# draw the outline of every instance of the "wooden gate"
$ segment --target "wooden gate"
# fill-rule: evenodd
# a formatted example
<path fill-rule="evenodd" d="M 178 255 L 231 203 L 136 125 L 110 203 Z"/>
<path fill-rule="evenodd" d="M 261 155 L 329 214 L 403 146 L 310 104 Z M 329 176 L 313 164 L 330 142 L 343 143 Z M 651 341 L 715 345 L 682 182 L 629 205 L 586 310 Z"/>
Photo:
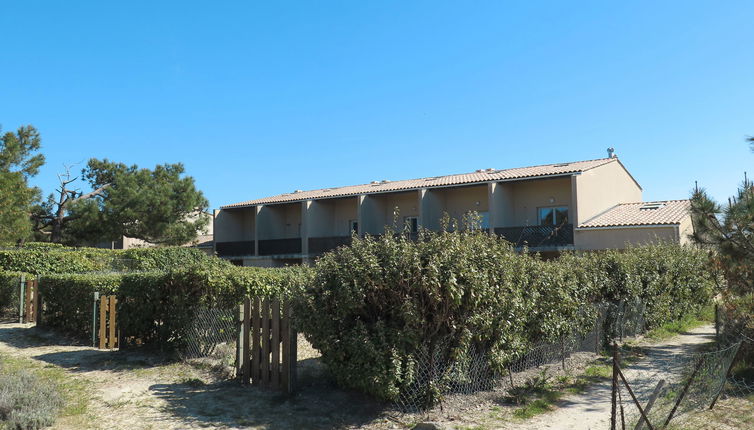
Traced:
<path fill-rule="evenodd" d="M 99 349 L 114 349 L 119 347 L 117 323 L 117 299 L 115 295 L 103 295 L 99 297 L 99 322 L 98 337 L 99 341 L 98 346 Z"/>
<path fill-rule="evenodd" d="M 297 335 L 291 324 L 293 313 L 290 305 L 277 299 L 246 298 L 240 310 L 240 321 L 241 325 L 240 338 L 238 344 L 239 372 L 242 383 L 280 389 L 290 393 L 294 391 L 296 380 Z"/>
<path fill-rule="evenodd" d="M 39 323 L 39 318 L 40 297 L 38 286 L 39 284 L 38 279 L 33 279 L 25 280 L 22 276 L 20 284 L 20 301 L 21 303 L 19 315 L 19 323 Z"/>

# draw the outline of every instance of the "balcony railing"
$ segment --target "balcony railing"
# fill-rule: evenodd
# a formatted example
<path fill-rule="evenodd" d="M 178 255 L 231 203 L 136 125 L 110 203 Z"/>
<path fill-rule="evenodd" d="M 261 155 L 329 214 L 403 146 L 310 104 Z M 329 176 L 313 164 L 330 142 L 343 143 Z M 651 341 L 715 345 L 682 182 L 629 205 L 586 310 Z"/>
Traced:
<path fill-rule="evenodd" d="M 310 254 L 320 254 L 335 249 L 340 246 L 346 245 L 350 245 L 351 241 L 351 236 L 335 236 L 329 237 L 308 238 L 308 250 Z"/>
<path fill-rule="evenodd" d="M 271 255 L 301 254 L 302 250 L 302 242 L 301 238 L 292 238 L 288 239 L 273 239 L 259 240 L 258 249 L 260 256 Z"/>
<path fill-rule="evenodd" d="M 219 256 L 253 256 L 255 253 L 255 242 L 253 241 L 244 241 L 222 242 L 216 243 L 216 251 Z"/>
<path fill-rule="evenodd" d="M 573 236 L 573 224 L 565 224 L 560 226 L 530 226 L 514 227 L 494 228 L 495 233 L 503 237 L 517 246 L 523 246 L 525 242 L 529 248 L 550 247 L 559 247 L 573 245 L 574 241 Z"/>

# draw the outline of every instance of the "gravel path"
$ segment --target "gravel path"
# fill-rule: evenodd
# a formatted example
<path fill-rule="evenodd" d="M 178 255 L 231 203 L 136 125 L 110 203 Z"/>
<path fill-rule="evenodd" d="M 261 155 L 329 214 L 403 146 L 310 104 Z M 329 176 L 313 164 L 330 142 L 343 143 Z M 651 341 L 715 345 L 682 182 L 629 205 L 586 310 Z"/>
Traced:
<path fill-rule="evenodd" d="M 611 380 L 591 386 L 584 394 L 566 396 L 558 404 L 558 409 L 552 412 L 538 416 L 524 423 L 517 424 L 513 427 L 502 427 L 526 430 L 557 429 L 570 430 L 602 430 L 609 428 L 611 408 Z M 693 352 L 703 344 L 710 342 L 714 339 L 714 326 L 706 325 L 691 330 L 687 333 L 682 334 L 658 343 L 643 343 L 647 357 L 628 367 L 624 374 L 629 382 L 640 387 L 654 387 L 653 383 L 644 379 L 657 377 L 672 361 L 672 357 Z M 636 393 L 638 397 L 643 397 L 640 393 Z"/>

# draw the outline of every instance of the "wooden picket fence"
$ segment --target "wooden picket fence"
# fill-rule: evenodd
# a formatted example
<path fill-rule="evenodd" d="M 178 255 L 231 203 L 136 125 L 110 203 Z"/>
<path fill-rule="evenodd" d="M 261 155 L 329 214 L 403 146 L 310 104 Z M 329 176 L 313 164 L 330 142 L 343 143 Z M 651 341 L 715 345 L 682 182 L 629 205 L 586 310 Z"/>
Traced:
<path fill-rule="evenodd" d="M 114 295 L 103 295 L 99 297 L 99 329 L 97 330 L 98 336 L 98 349 L 114 349 L 119 347 L 119 332 L 117 328 L 117 297 Z"/>
<path fill-rule="evenodd" d="M 288 304 L 277 299 L 246 298 L 240 308 L 240 320 L 241 324 L 240 337 L 238 344 L 239 372 L 242 383 L 278 389 L 291 393 L 294 391 L 296 382 L 297 335 L 292 325 L 293 310 Z"/>
<path fill-rule="evenodd" d="M 40 314 L 40 296 L 38 287 L 39 283 L 38 278 L 26 280 L 22 277 L 20 281 L 20 298 L 19 323 L 38 323 Z"/>

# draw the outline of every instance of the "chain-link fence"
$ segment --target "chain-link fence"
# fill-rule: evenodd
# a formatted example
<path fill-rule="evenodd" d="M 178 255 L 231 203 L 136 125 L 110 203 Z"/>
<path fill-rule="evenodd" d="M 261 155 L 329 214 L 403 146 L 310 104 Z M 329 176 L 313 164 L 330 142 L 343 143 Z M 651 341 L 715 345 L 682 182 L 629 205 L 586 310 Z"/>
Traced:
<path fill-rule="evenodd" d="M 664 428 L 672 423 L 673 426 L 688 425 L 700 415 L 692 414 L 711 407 L 723 391 L 727 374 L 741 344 L 737 343 L 722 349 L 699 353 L 692 353 L 687 345 L 669 345 L 648 350 L 646 354 L 640 350 L 629 348 L 618 348 L 616 352 L 616 374 L 611 421 L 614 429 L 635 429 Z"/>
<path fill-rule="evenodd" d="M 625 302 L 598 305 L 590 309 L 595 316 L 591 325 L 585 332 L 573 332 L 554 341 L 540 341 L 529 346 L 524 353 L 513 359 L 505 369 L 495 369 L 490 366 L 490 352 L 476 348 L 461 352 L 455 351 L 448 344 L 426 345 L 415 352 L 411 361 L 412 382 L 402 388 L 394 407 L 405 412 L 428 411 L 438 400 L 442 405 L 465 403 L 464 395 L 487 390 L 508 391 L 523 386 L 543 374 L 551 376 L 566 374 L 583 367 L 597 357 L 604 342 L 620 337 L 637 335 L 642 332 L 644 325 L 644 305 L 639 299 Z"/>
<path fill-rule="evenodd" d="M 235 371 L 238 359 L 236 349 L 240 326 L 238 309 L 204 307 L 197 310 L 192 323 L 185 335 L 183 347 L 180 352 L 183 359 L 200 361 L 231 376 L 235 376 Z"/>

